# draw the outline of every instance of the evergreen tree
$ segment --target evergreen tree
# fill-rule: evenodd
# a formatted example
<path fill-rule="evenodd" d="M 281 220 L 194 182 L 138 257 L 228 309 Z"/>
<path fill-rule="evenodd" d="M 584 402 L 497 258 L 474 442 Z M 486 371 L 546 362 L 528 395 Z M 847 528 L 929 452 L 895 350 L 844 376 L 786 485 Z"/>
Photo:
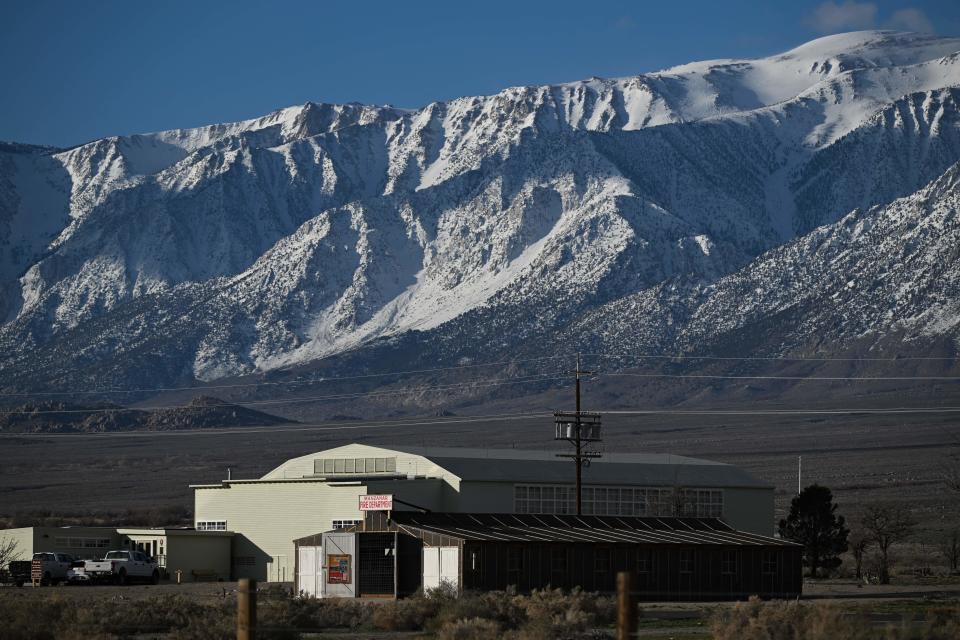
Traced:
<path fill-rule="evenodd" d="M 819 569 L 834 569 L 841 564 L 840 555 L 847 550 L 849 530 L 845 526 L 844 517 L 836 514 L 837 506 L 833 503 L 832 493 L 829 488 L 815 484 L 805 488 L 792 501 L 789 516 L 779 522 L 779 531 L 782 538 L 800 543 L 804 546 L 803 563 L 810 568 L 810 577 L 816 577 Z"/>

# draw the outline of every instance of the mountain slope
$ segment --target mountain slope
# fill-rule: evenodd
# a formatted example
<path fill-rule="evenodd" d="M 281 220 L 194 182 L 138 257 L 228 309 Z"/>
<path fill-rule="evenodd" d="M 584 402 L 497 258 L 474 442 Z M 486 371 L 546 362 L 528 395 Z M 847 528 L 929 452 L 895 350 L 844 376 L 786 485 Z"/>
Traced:
<path fill-rule="evenodd" d="M 300 365 L 343 354 L 375 353 L 384 340 L 442 360 L 550 350 L 556 342 L 707 351 L 744 328 L 807 302 L 796 262 L 817 265 L 829 252 L 814 241 L 850 212 L 922 199 L 952 201 L 944 186 L 912 195 L 960 160 L 960 40 L 889 32 L 861 32 L 824 38 L 768 59 L 707 61 L 628 78 L 508 89 L 492 96 L 462 98 L 412 111 L 357 105 L 303 105 L 240 123 L 100 140 L 68 150 L 0 146 L 0 317 L 0 386 L 27 388 L 75 382 L 132 386 L 204 380 Z M 828 335 L 834 344 L 907 327 L 866 311 Z M 863 238 L 886 261 L 905 232 L 891 222 Z M 803 348 L 817 336 L 808 331 L 751 347 L 773 351 Z M 861 264 L 825 263 L 816 285 L 844 275 Z M 919 259 L 884 276 L 893 288 L 906 286 Z M 938 289 L 939 318 L 948 317 L 956 292 Z M 787 281 L 758 282 L 757 270 L 779 272 Z M 951 334 L 953 325 L 929 321 L 923 330 Z M 857 246 L 858 237 L 840 235 L 834 244 Z"/>
<path fill-rule="evenodd" d="M 711 283 L 683 281 L 671 282 L 599 308 L 568 329 L 563 341 L 588 345 L 592 351 L 616 353 L 659 352 L 678 353 L 702 351 L 702 345 L 753 347 L 760 341 L 759 356 L 786 353 L 836 353 L 855 343 L 861 350 L 876 347 L 885 358 L 891 345 L 902 355 L 911 352 L 911 342 L 921 350 L 930 338 L 944 336 L 955 342 L 960 334 L 960 164 L 954 164 L 941 176 L 912 195 L 869 210 L 856 210 L 838 221 L 765 254 L 743 269 Z"/>

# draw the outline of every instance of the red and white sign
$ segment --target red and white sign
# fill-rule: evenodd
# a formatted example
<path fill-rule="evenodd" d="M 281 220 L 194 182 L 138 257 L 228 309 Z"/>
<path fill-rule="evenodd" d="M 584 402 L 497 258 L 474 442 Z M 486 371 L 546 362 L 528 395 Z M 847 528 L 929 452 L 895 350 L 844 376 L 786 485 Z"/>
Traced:
<path fill-rule="evenodd" d="M 393 509 L 393 496 L 389 494 L 385 495 L 363 495 L 359 496 L 359 509 L 362 511 L 388 511 Z"/>

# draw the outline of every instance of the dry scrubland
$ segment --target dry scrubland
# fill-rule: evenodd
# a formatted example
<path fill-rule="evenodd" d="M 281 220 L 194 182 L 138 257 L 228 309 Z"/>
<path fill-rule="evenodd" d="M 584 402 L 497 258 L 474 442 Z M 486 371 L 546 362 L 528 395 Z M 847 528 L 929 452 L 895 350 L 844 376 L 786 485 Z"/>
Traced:
<path fill-rule="evenodd" d="M 0 523 L 30 524 L 70 516 L 74 522 L 91 520 L 116 524 L 174 524 L 191 521 L 193 497 L 188 485 L 223 480 L 230 466 L 234 478 L 258 477 L 290 458 L 347 443 L 544 448 L 555 447 L 552 420 L 543 418 L 505 422 L 434 425 L 388 425 L 376 428 L 345 424 L 153 433 L 1 436 L 0 441 L 4 471 L 0 476 Z M 794 417 L 771 416 L 605 416 L 605 449 L 609 451 L 645 451 L 697 456 L 739 465 L 776 487 L 776 518 L 785 517 L 796 488 L 797 455 L 803 455 L 804 485 L 816 482 L 831 487 L 842 514 L 853 520 L 865 503 L 884 502 L 906 505 L 920 524 L 916 541 L 934 545 L 943 532 L 960 525 L 960 500 L 945 490 L 939 471 L 959 451 L 960 429 L 950 415 L 907 416 L 871 415 Z"/>
<path fill-rule="evenodd" d="M 443 590 L 395 602 L 299 599 L 278 588 L 268 588 L 259 593 L 259 636 L 264 639 L 329 638 L 435 638 L 439 640 L 485 640 L 498 637 L 516 640 L 612 638 L 616 611 L 613 597 L 575 592 L 546 591 L 523 595 L 501 592 L 467 594 L 457 599 Z M 756 601 L 718 604 L 641 604 L 637 611 L 641 638 L 712 638 L 719 640 L 863 640 L 878 638 L 893 640 L 953 640 L 960 636 L 960 599 L 931 594 L 922 599 L 809 603 Z M 5 640 L 139 638 L 209 640 L 232 638 L 235 631 L 235 597 L 232 591 L 217 585 L 193 585 L 182 588 L 171 586 L 118 588 L 0 589 L 0 616 Z"/>
<path fill-rule="evenodd" d="M 958 638 L 958 597 L 937 600 L 920 592 L 920 584 L 935 585 L 952 581 L 936 548 L 937 539 L 960 521 L 960 501 L 945 490 L 939 467 L 956 448 L 956 427 L 949 419 L 930 416 L 921 421 L 895 416 L 858 416 L 804 418 L 704 417 L 608 417 L 604 447 L 610 451 L 654 451 L 698 456 L 738 464 L 776 486 L 777 518 L 785 516 L 796 485 L 796 456 L 804 455 L 804 484 L 818 482 L 831 487 L 844 515 L 853 521 L 864 503 L 886 502 L 908 506 L 920 524 L 912 541 L 894 548 L 894 590 L 909 591 L 909 600 L 864 600 L 863 593 L 891 594 L 872 585 L 863 589 L 820 582 L 805 588 L 805 596 L 837 597 L 843 590 L 847 599 L 827 605 L 819 602 L 725 605 L 642 605 L 641 637 L 795 640 Z M 234 477 L 257 477 L 289 458 L 355 441 L 373 445 L 393 443 L 540 448 L 553 446 L 550 419 L 505 423 L 383 427 L 274 427 L 219 431 L 58 436 L 25 435 L 0 438 L 4 467 L 0 480 L 0 526 L 69 522 L 158 525 L 192 522 L 192 494 L 186 485 L 221 480 L 230 466 Z M 453 600 L 440 596 L 387 603 L 299 601 L 273 591 L 261 601 L 262 638 L 492 638 L 509 633 L 515 638 L 599 638 L 612 636 L 613 607 L 610 598 L 547 593 L 525 598 L 496 593 Z M 38 638 L 226 638 L 233 632 L 234 600 L 217 587 L 201 596 L 165 586 L 121 589 L 0 589 L 0 637 L 16 640 Z M 840 577 L 852 574 L 849 558 L 839 570 Z"/>

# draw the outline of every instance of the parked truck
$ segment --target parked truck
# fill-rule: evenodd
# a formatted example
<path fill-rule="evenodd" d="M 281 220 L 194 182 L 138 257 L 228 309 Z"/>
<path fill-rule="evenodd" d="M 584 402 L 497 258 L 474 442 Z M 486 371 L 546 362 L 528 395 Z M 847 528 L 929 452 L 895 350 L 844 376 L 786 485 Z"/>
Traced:
<path fill-rule="evenodd" d="M 0 582 L 13 584 L 20 587 L 31 581 L 31 574 L 32 562 L 29 560 L 24 560 L 20 561 L 11 561 L 8 565 L 7 570 L 0 580 Z"/>
<path fill-rule="evenodd" d="M 69 572 L 68 579 L 72 582 L 78 583 L 89 582 L 110 582 L 121 585 L 136 581 L 147 582 L 157 584 L 160 580 L 160 571 L 156 561 L 142 552 L 134 550 L 108 551 L 103 560 L 87 560 L 77 564 Z"/>
<path fill-rule="evenodd" d="M 38 552 L 33 555 L 30 574 L 30 580 L 45 585 L 55 585 L 67 580 L 68 572 L 75 561 L 74 557 L 68 554 L 56 552 Z"/>

